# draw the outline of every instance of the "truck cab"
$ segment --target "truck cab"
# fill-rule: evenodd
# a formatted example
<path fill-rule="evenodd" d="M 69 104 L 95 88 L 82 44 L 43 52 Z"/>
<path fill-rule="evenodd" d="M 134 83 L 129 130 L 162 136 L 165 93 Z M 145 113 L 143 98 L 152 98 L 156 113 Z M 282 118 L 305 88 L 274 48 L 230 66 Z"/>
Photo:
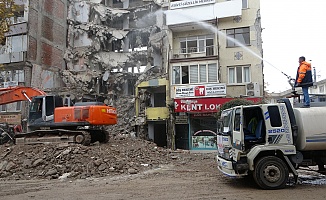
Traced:
<path fill-rule="evenodd" d="M 255 180 L 263 176 L 270 178 L 266 180 L 258 180 L 258 185 L 266 189 L 274 189 L 284 187 L 288 176 L 289 171 L 281 168 L 288 168 L 287 165 L 292 165 L 287 156 L 296 155 L 296 148 L 293 141 L 296 139 L 297 131 L 291 105 L 288 103 L 267 104 L 243 106 L 237 106 L 223 111 L 221 117 L 223 127 L 218 134 L 218 153 L 217 157 L 218 169 L 226 175 L 236 177 L 242 177 L 253 173 Z M 268 162 L 260 163 L 262 169 L 257 171 L 259 160 L 268 157 Z"/>

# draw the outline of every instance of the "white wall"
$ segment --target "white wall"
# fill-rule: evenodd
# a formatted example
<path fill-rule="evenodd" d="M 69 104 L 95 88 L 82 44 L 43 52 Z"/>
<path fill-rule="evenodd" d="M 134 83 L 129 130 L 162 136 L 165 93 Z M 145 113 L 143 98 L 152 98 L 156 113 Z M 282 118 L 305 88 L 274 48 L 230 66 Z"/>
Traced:
<path fill-rule="evenodd" d="M 168 25 L 172 25 L 192 22 L 209 20 L 219 18 L 223 18 L 233 16 L 241 15 L 242 9 L 242 1 L 240 0 L 236 0 L 232 1 L 228 1 L 219 3 L 205 5 L 201 5 L 183 8 L 173 10 L 169 10 L 165 12 L 166 16 L 166 24 Z M 193 14 L 196 13 L 196 15 Z"/>

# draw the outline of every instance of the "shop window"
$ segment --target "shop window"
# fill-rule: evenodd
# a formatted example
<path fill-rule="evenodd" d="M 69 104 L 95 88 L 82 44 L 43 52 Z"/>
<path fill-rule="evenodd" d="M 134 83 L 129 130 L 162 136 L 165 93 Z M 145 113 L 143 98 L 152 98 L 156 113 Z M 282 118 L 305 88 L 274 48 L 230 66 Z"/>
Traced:
<path fill-rule="evenodd" d="M 216 138 L 217 140 L 216 134 L 217 120 L 213 117 L 195 117 L 191 116 L 190 122 L 191 132 L 191 149 L 195 150 L 196 149 L 215 149 L 217 148 L 216 143 Z"/>

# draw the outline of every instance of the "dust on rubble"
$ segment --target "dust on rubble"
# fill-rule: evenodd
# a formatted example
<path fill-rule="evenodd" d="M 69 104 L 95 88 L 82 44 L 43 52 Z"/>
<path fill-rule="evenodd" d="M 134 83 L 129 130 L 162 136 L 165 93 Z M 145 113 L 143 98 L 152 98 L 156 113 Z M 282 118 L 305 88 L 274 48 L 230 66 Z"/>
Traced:
<path fill-rule="evenodd" d="M 178 158 L 180 154 L 189 154 L 189 151 L 180 150 L 174 151 L 159 147 L 155 143 L 128 136 L 119 135 L 114 137 L 106 144 L 95 143 L 90 146 L 85 146 L 74 144 L 53 144 L 31 145 L 4 145 L 0 146 L 0 178 L 3 180 L 12 180 L 47 179 L 70 178 L 81 179 L 91 177 L 95 177 L 112 176 L 124 174 L 136 174 L 143 171 L 159 167 L 161 165 L 170 164 L 174 162 L 178 165 L 186 163 L 186 161 Z"/>

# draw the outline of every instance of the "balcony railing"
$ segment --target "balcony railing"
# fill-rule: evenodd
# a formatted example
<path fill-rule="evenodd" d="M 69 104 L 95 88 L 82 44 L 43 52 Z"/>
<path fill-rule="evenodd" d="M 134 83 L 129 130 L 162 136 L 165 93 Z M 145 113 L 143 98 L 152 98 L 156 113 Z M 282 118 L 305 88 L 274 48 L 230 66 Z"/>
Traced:
<path fill-rule="evenodd" d="M 217 46 L 207 46 L 203 47 L 195 47 L 176 49 L 172 50 L 171 60 L 172 59 L 178 59 L 191 58 L 206 57 L 213 56 L 217 56 L 218 52 L 217 50 Z"/>

